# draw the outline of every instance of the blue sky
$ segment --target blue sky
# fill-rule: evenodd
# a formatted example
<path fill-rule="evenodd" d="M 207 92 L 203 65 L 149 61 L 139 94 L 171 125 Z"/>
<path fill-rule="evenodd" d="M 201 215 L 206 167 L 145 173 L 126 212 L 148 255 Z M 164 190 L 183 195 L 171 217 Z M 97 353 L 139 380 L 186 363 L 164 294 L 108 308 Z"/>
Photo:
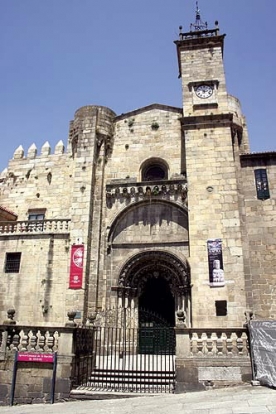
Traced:
<path fill-rule="evenodd" d="M 0 0 L 0 100 L 1 134 L 0 172 L 6 167 L 16 148 L 21 144 L 26 153 L 31 144 L 35 142 L 39 152 L 45 141 L 49 141 L 53 149 L 60 139 L 67 143 L 69 123 L 76 109 L 87 104 L 104 105 L 115 111 L 118 115 L 153 103 L 158 103 L 181 107 L 181 82 L 178 78 L 178 69 L 175 45 L 172 41 L 177 40 L 180 24 L 186 32 L 195 19 L 195 0 L 4 0 Z M 275 150 L 275 130 L 276 112 L 275 108 L 276 38 L 276 0 L 198 0 L 203 20 L 208 22 L 210 28 L 214 27 L 214 21 L 218 19 L 221 33 L 226 33 L 224 59 L 228 92 L 241 100 L 243 111 L 247 118 L 251 147 L 251 151 Z"/>

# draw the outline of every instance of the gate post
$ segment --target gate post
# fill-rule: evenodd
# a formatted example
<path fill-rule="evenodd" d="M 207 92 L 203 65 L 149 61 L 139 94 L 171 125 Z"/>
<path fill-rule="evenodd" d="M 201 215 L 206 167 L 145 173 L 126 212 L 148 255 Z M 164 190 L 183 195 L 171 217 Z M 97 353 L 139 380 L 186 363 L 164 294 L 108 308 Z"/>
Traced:
<path fill-rule="evenodd" d="M 184 324 L 178 325 L 177 324 L 175 329 L 176 339 L 176 359 L 181 358 L 186 358 L 190 356 L 190 342 L 189 331 L 185 326 Z"/>
<path fill-rule="evenodd" d="M 73 370 L 75 357 L 74 346 L 74 334 L 75 328 L 71 327 L 66 327 L 64 331 L 60 333 L 58 349 L 58 355 L 57 376 L 58 380 L 57 385 L 58 389 L 57 391 L 62 393 L 65 396 L 69 397 L 72 387 L 74 379 L 72 373 L 73 375 Z"/>
<path fill-rule="evenodd" d="M 198 371 L 197 367 L 193 364 L 193 358 L 191 354 L 190 345 L 190 330 L 186 327 L 184 323 L 177 324 L 175 329 L 176 337 L 176 358 L 175 362 L 176 370 L 176 382 L 175 393 L 183 393 L 189 390 L 196 390 L 203 389 L 205 388 L 198 383 Z"/>
<path fill-rule="evenodd" d="M 190 348 L 190 343 L 189 332 L 186 327 L 184 323 L 178 323 L 175 328 L 176 344 L 176 355 L 175 364 L 176 376 L 175 389 L 175 393 L 183 393 L 185 390 L 185 384 L 187 380 L 186 377 L 186 373 L 184 367 L 184 360 L 189 356 Z"/>

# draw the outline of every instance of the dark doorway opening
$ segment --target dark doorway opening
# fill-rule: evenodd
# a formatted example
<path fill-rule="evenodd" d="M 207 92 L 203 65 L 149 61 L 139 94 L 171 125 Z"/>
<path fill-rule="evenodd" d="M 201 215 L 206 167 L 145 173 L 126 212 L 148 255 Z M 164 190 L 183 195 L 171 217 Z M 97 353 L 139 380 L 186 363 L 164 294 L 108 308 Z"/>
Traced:
<path fill-rule="evenodd" d="M 159 277 L 149 277 L 145 285 L 142 293 L 139 299 L 139 353 L 144 354 L 175 354 L 175 334 L 174 330 L 175 320 L 175 303 L 168 283 L 164 278 L 157 276 Z"/>
<path fill-rule="evenodd" d="M 162 321 L 164 321 L 164 325 L 169 326 L 175 326 L 175 302 L 171 292 L 170 287 L 167 281 L 163 278 L 159 276 L 158 278 L 153 277 L 148 279 L 145 285 L 142 293 L 139 299 L 139 317 L 141 317 L 141 313 L 143 313 L 144 322 L 154 322 L 155 324 L 162 325 Z"/>

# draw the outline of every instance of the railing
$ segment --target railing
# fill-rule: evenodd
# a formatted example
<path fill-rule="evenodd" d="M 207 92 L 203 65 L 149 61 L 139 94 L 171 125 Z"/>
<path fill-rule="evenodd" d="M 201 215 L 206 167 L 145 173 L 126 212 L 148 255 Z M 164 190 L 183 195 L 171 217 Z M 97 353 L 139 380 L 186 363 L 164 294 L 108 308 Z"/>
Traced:
<path fill-rule="evenodd" d="M 94 359 L 95 351 L 94 347 L 95 343 L 95 332 L 96 332 L 94 327 L 78 327 L 74 332 L 74 343 L 75 357 L 73 367 L 73 376 L 72 374 L 73 382 L 73 386 L 75 387 L 81 384 L 86 384 L 89 380 L 92 372 L 95 367 L 95 357 Z"/>
<path fill-rule="evenodd" d="M 48 233 L 68 233 L 70 230 L 70 219 L 51 219 L 47 220 L 43 220 L 23 221 L 0 221 L 0 237 L 2 233 L 3 234 L 25 234 Z"/>
<path fill-rule="evenodd" d="M 13 326 L 10 325 L 6 326 L 1 326 L 0 331 L 0 349 L 2 352 L 15 351 L 30 351 L 49 352 L 53 352 L 58 350 L 58 341 L 60 328 L 56 328 L 42 327 L 35 327 Z"/>
<path fill-rule="evenodd" d="M 147 329 L 108 327 L 93 327 L 89 329 L 85 327 L 76 329 L 75 336 L 75 349 L 76 361 L 74 369 L 74 385 L 91 389 L 134 392 L 173 392 L 175 384 L 174 328 L 154 327 Z"/>
<path fill-rule="evenodd" d="M 221 357 L 225 358 L 240 357 L 249 357 L 249 349 L 248 334 L 246 329 L 217 329 L 213 330 L 201 329 L 189 329 L 190 347 L 190 356 L 195 357 L 207 357 L 216 358 Z"/>
<path fill-rule="evenodd" d="M 208 30 L 210 29 L 202 30 L 196 30 L 184 33 L 179 33 L 179 38 L 181 41 L 191 39 L 202 37 L 207 37 L 218 36 L 219 32 L 219 29 L 217 28 L 215 29 Z"/>

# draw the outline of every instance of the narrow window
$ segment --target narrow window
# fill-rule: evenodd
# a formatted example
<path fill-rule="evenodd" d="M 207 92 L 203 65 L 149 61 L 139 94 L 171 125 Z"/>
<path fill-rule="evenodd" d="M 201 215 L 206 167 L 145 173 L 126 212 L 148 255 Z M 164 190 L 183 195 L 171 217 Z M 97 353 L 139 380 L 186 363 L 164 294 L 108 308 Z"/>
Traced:
<path fill-rule="evenodd" d="M 44 226 L 44 222 L 46 209 L 29 209 L 28 214 L 28 221 L 30 221 L 33 223 L 29 223 L 28 226 L 28 231 L 42 231 Z"/>
<path fill-rule="evenodd" d="M 29 209 L 28 212 L 28 219 L 29 221 L 40 220 L 44 220 L 45 218 L 46 208 L 40 208 L 38 209 Z"/>
<path fill-rule="evenodd" d="M 227 314 L 227 301 L 225 300 L 218 300 L 220 301 L 215 301 L 216 311 L 216 316 L 226 316 Z"/>
<path fill-rule="evenodd" d="M 40 214 L 34 213 L 29 213 L 28 220 L 31 221 L 40 220 L 44 220 L 45 214 L 43 213 L 38 213 Z"/>
<path fill-rule="evenodd" d="M 6 253 L 5 269 L 5 273 L 18 273 L 20 268 L 21 255 L 21 251 L 20 253 Z"/>
<path fill-rule="evenodd" d="M 267 173 L 266 169 L 256 169 L 255 171 L 254 169 L 255 177 L 256 188 L 257 194 L 257 198 L 263 200 L 270 198 L 269 189 L 268 184 Z"/>

